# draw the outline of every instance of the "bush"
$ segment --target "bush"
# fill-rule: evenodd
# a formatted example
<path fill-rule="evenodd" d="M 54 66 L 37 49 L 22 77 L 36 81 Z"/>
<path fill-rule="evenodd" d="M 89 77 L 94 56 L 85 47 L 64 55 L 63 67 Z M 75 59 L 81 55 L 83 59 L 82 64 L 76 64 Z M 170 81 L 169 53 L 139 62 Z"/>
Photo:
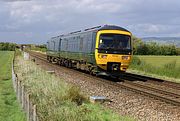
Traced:
<path fill-rule="evenodd" d="M 40 51 L 42 52 L 46 52 L 47 50 L 47 48 L 45 44 L 41 45 L 31 45 L 31 50 Z"/>
<path fill-rule="evenodd" d="M 80 89 L 75 86 L 70 86 L 68 90 L 67 89 L 67 93 L 65 97 L 66 100 L 71 100 L 69 101 L 74 102 L 78 105 L 82 105 L 83 101 L 84 102 L 88 100 L 81 94 L 80 93 Z"/>
<path fill-rule="evenodd" d="M 136 56 L 133 56 L 132 60 L 131 65 L 140 65 L 142 63 L 140 59 Z"/>
<path fill-rule="evenodd" d="M 133 46 L 134 50 L 133 48 L 133 53 L 136 55 L 180 55 L 180 48 L 176 47 L 174 44 L 166 45 L 168 44 L 161 45 L 163 44 L 159 44 L 155 42 L 146 43 L 141 40 L 141 39 L 134 36 L 132 36 Z"/>
<path fill-rule="evenodd" d="M 17 44 L 11 43 L 7 43 L 1 42 L 0 45 L 0 50 L 5 51 L 15 51 L 16 45 Z"/>

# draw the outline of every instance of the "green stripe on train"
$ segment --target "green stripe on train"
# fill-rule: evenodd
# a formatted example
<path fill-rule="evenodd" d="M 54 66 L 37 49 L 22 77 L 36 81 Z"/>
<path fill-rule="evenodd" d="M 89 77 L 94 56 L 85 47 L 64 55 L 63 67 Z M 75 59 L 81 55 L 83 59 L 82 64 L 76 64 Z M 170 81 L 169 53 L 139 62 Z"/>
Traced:
<path fill-rule="evenodd" d="M 66 58 L 74 60 L 84 60 L 88 62 L 89 63 L 93 63 L 94 65 L 95 61 L 95 53 L 90 53 L 76 52 L 61 51 L 59 52 L 51 51 L 47 51 L 47 55 L 51 56 L 58 57 Z"/>

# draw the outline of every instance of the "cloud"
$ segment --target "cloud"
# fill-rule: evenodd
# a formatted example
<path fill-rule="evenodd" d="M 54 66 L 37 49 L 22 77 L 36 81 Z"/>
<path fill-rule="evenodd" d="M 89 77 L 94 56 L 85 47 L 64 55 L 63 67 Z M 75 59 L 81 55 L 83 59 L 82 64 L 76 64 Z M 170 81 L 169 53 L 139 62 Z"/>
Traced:
<path fill-rule="evenodd" d="M 22 1 L 20 2 L 27 1 L 32 1 L 30 0 L 0 0 L 0 1 L 7 2 L 13 2 Z"/>
<path fill-rule="evenodd" d="M 180 31 L 180 19 L 179 15 L 180 11 L 180 1 L 174 0 L 159 0 L 155 2 L 151 0 L 98 0 L 55 0 L 51 1 L 47 0 L 30 0 L 26 1 L 20 0 L 7 0 L 10 2 L 0 2 L 0 15 L 1 13 L 0 20 L 0 33 L 1 31 L 0 41 L 8 40 L 11 38 L 4 36 L 8 34 L 2 34 L 10 32 L 15 41 L 17 40 L 30 39 L 36 43 L 38 39 L 40 43 L 41 42 L 46 40 L 53 36 L 64 33 L 81 29 L 88 27 L 105 24 L 113 24 L 121 26 L 129 29 L 134 34 L 139 37 L 146 36 L 154 36 L 152 35 L 160 36 L 179 35 L 177 31 Z M 24 38 L 18 35 L 24 35 Z M 29 36 L 25 36 L 27 32 Z"/>
<path fill-rule="evenodd" d="M 135 25 L 130 25 L 129 28 L 135 31 L 139 31 L 138 30 L 148 33 L 159 33 L 160 31 L 164 31 L 165 30 L 165 26 L 160 25 L 148 24 L 139 24 Z"/>

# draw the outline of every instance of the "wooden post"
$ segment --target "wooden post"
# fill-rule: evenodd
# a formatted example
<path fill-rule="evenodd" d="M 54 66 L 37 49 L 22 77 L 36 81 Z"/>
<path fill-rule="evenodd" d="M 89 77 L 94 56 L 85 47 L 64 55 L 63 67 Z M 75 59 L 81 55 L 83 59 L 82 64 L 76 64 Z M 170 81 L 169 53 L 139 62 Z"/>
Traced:
<path fill-rule="evenodd" d="M 36 105 L 33 105 L 33 121 L 37 121 L 37 117 L 36 119 L 37 115 L 36 112 L 37 114 L 36 109 Z"/>
<path fill-rule="evenodd" d="M 22 92 L 21 81 L 17 81 L 19 82 L 19 93 L 18 91 L 19 95 L 19 102 L 22 103 L 22 99 L 21 101 L 22 97 L 22 93 L 21 95 Z"/>
<path fill-rule="evenodd" d="M 27 94 L 27 121 L 31 120 L 30 119 L 30 101 L 29 103 L 30 98 L 30 94 Z"/>
<path fill-rule="evenodd" d="M 16 76 L 16 90 L 17 100 L 18 98 L 18 80 Z"/>
<path fill-rule="evenodd" d="M 20 88 L 19 87 L 20 83 L 17 79 L 17 98 L 19 102 L 20 96 L 19 92 Z"/>
<path fill-rule="evenodd" d="M 23 84 L 21 90 L 22 88 L 21 93 L 22 96 L 21 97 L 22 108 L 24 109 L 24 86 Z"/>
<path fill-rule="evenodd" d="M 29 117 L 29 121 L 33 121 L 33 105 L 31 101 L 29 101 L 29 111 L 30 111 L 29 115 L 30 113 Z"/>
<path fill-rule="evenodd" d="M 15 86 L 16 76 L 14 72 L 14 66 L 12 62 L 12 79 L 14 91 L 16 89 Z"/>
<path fill-rule="evenodd" d="M 16 94 L 17 96 L 18 86 L 18 82 L 17 84 L 18 80 L 17 74 L 14 75 L 16 75 L 15 80 L 15 86 Z"/>
<path fill-rule="evenodd" d="M 27 112 L 27 95 L 25 90 L 25 86 L 24 88 L 24 111 Z"/>

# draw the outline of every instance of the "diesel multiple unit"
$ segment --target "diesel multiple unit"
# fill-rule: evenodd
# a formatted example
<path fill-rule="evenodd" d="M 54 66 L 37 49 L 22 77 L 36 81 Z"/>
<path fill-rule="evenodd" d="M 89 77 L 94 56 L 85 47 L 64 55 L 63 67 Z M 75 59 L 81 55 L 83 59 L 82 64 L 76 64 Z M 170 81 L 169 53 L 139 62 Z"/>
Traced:
<path fill-rule="evenodd" d="M 53 37 L 47 42 L 47 58 L 49 62 L 53 62 L 67 67 L 79 69 L 87 71 L 91 73 L 97 74 L 116 75 L 120 74 L 121 72 L 125 72 L 128 67 L 130 63 L 132 54 L 132 50 L 131 33 L 127 30 L 121 27 L 112 25 L 104 25 L 86 29 L 82 31 L 78 31 L 74 32 L 64 35 Z"/>

